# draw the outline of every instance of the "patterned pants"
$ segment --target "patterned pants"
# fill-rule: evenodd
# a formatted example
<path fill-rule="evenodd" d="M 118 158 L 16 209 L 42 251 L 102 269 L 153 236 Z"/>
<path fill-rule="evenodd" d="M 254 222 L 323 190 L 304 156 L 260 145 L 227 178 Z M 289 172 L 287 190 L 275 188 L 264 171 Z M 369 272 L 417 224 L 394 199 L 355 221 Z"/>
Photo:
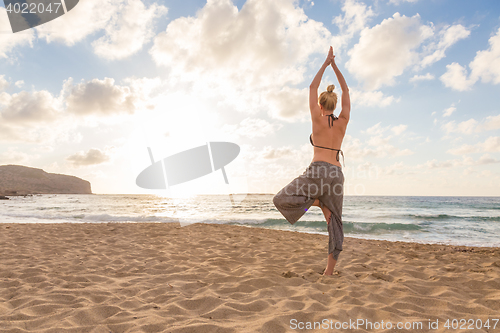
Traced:
<path fill-rule="evenodd" d="M 282 189 L 274 196 L 273 201 L 275 206 L 292 225 L 299 220 L 317 199 L 332 212 L 328 226 L 329 240 L 329 247 L 328 254 L 332 253 L 335 260 L 337 260 L 342 247 L 344 237 L 342 219 L 342 211 L 344 187 L 344 178 L 341 167 L 333 165 L 327 162 L 317 161 L 310 164 L 303 174 L 296 178 Z"/>

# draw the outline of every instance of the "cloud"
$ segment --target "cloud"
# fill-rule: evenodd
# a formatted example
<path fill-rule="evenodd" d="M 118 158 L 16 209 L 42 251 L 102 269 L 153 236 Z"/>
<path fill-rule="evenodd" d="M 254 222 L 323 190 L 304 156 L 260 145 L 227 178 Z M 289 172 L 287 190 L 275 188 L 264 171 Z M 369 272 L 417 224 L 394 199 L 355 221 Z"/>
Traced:
<path fill-rule="evenodd" d="M 384 127 L 381 126 L 381 122 L 380 122 L 365 130 L 364 133 L 365 133 L 372 136 L 379 136 L 383 135 L 386 131 L 390 130 L 392 132 L 397 136 L 401 134 L 406 130 L 408 126 L 403 124 L 391 127 L 390 126 Z M 391 138 L 391 136 L 388 137 Z"/>
<path fill-rule="evenodd" d="M 301 102 L 309 95 L 297 96 L 302 91 L 287 87 L 302 83 L 309 66 L 314 62 L 310 59 L 314 54 L 321 53 L 321 60 L 325 58 L 332 39 L 331 33 L 319 22 L 309 19 L 294 0 L 247 0 L 240 9 L 229 0 L 209 0 L 203 8 L 193 17 L 180 17 L 170 22 L 166 30 L 155 37 L 150 53 L 156 64 L 170 70 L 169 79 L 176 83 L 189 82 L 197 93 L 212 98 L 217 95 L 224 96 L 224 101 L 239 111 L 248 112 L 258 109 L 268 111 L 271 116 L 285 119 L 300 118 L 298 106 L 293 111 L 281 97 L 289 93 L 293 93 L 288 96 Z"/>
<path fill-rule="evenodd" d="M 481 146 L 484 152 L 499 152 L 500 150 L 500 137 L 490 137 L 484 141 L 480 146 Z"/>
<path fill-rule="evenodd" d="M 454 133 L 471 134 L 476 131 L 477 123 L 474 119 L 470 119 L 466 121 L 463 121 L 457 125 L 454 121 L 451 121 L 443 125 L 442 127 L 446 132 L 447 133 Z"/>
<path fill-rule="evenodd" d="M 398 135 L 402 134 L 406 130 L 408 126 L 406 125 L 401 124 L 396 126 L 395 126 L 391 128 L 391 131 L 395 134 L 393 135 Z"/>
<path fill-rule="evenodd" d="M 383 169 L 383 173 L 387 175 L 399 175 L 407 173 L 410 168 L 402 162 L 397 162 L 393 164 L 384 168 Z M 405 170 L 405 172 L 401 172 L 401 170 Z"/>
<path fill-rule="evenodd" d="M 489 50 L 478 51 L 473 61 L 468 65 L 471 69 L 471 80 L 475 81 L 480 79 L 485 83 L 491 82 L 494 84 L 500 84 L 500 27 L 497 32 L 494 36 L 489 39 Z"/>
<path fill-rule="evenodd" d="M 426 168 L 427 169 L 449 168 L 457 165 L 457 160 L 451 160 L 439 161 L 435 159 L 427 161 L 423 164 L 419 165 L 417 165 L 417 168 L 422 167 Z"/>
<path fill-rule="evenodd" d="M 236 125 L 230 125 L 226 124 L 222 127 L 221 131 L 234 136 L 247 137 L 252 139 L 258 137 L 264 137 L 269 135 L 273 133 L 278 129 L 283 126 L 272 124 L 263 119 L 251 118 L 246 118 Z"/>
<path fill-rule="evenodd" d="M 48 43 L 59 42 L 68 46 L 72 46 L 99 31 L 104 30 L 104 35 L 92 43 L 96 55 L 108 59 L 122 59 L 139 51 L 152 37 L 154 20 L 167 12 L 166 7 L 153 3 L 147 9 L 141 0 L 87 0 L 79 2 L 78 6 L 63 16 L 35 28 L 39 38 L 44 38 Z"/>
<path fill-rule="evenodd" d="M 381 107 L 385 107 L 390 105 L 394 102 L 400 101 L 392 96 L 388 96 L 384 95 L 381 91 L 365 91 L 353 89 L 349 89 L 350 96 L 352 104 L 359 106 L 367 106 L 374 107 L 372 106 Z"/>
<path fill-rule="evenodd" d="M 451 46 L 460 40 L 466 38 L 470 35 L 470 30 L 459 24 L 457 24 L 442 29 L 439 33 L 440 38 L 439 42 L 430 44 L 431 45 L 426 46 L 427 52 L 432 52 L 432 53 L 424 57 L 420 65 L 424 67 L 428 66 L 432 64 L 445 57 L 445 51 Z"/>
<path fill-rule="evenodd" d="M 366 6 L 363 2 L 359 2 L 355 0 L 346 0 L 343 4 L 342 10 L 345 14 L 333 17 L 332 23 L 337 25 L 340 31 L 338 35 L 333 37 L 335 41 L 334 44 L 336 49 L 341 48 L 351 40 L 355 34 L 359 32 L 365 28 L 371 17 L 376 16 L 370 7 Z"/>
<path fill-rule="evenodd" d="M 39 157 L 39 155 L 30 155 L 20 151 L 18 147 L 9 147 L 8 150 L 0 154 L 0 164 L 25 164 L 30 160 L 31 160 L 35 159 Z"/>
<path fill-rule="evenodd" d="M 342 148 L 347 159 L 360 160 L 369 157 L 380 158 L 388 156 L 392 157 L 397 156 L 404 156 L 414 154 L 410 149 L 400 149 L 389 143 L 389 139 L 380 137 L 380 136 L 370 138 L 365 144 L 360 140 L 352 137 L 346 134 Z"/>
<path fill-rule="evenodd" d="M 0 75 L 0 91 L 2 91 L 6 89 L 9 85 L 9 82 L 3 77 L 6 75 Z"/>
<path fill-rule="evenodd" d="M 395 126 L 382 126 L 380 122 L 363 131 L 362 131 L 370 136 L 367 141 L 363 143 L 362 141 L 349 135 L 346 134 L 343 145 L 345 154 L 356 160 L 361 160 L 367 157 L 372 157 L 379 158 L 387 156 L 404 156 L 414 154 L 410 149 L 403 149 L 396 147 L 390 143 L 391 139 L 402 134 L 407 129 L 407 125 L 402 124 Z M 393 132 L 393 135 L 384 136 L 387 131 Z"/>
<path fill-rule="evenodd" d="M 102 80 L 96 79 L 74 85 L 73 80 L 70 78 L 64 81 L 60 96 L 54 96 L 49 92 L 44 90 L 36 91 L 23 91 L 12 94 L 0 91 L 0 141 L 12 141 L 50 143 L 55 141 L 60 142 L 79 142 L 82 138 L 81 134 L 75 129 L 79 126 L 87 123 L 80 120 L 91 120 L 90 123 L 111 121 L 115 123 L 119 120 L 117 116 L 107 117 L 118 114 L 128 115 L 138 110 L 146 109 L 152 102 L 152 96 L 161 84 L 160 78 L 127 78 L 123 80 L 126 85 L 115 85 L 113 79 L 106 78 Z M 75 122 L 75 115 L 81 117 Z"/>
<path fill-rule="evenodd" d="M 4 121 L 8 123 L 22 124 L 44 122 L 48 122 L 52 121 L 58 117 L 61 111 L 61 102 L 49 92 L 44 90 L 31 92 L 23 91 L 19 93 L 10 95 L 4 94 L 0 99 L 0 103 L 5 106 L 0 111 L 0 118 Z"/>
<path fill-rule="evenodd" d="M 398 5 L 402 3 L 415 3 L 419 0 L 389 0 L 389 2 L 387 3 L 391 4 Z"/>
<path fill-rule="evenodd" d="M 138 100 L 138 96 L 132 92 L 128 86 L 123 86 L 115 85 L 115 80 L 111 78 L 105 78 L 104 80 L 94 79 L 90 81 L 81 83 L 74 85 L 71 78 L 65 81 L 63 89 L 68 93 L 66 100 L 68 112 L 83 115 L 95 114 L 102 115 L 108 115 L 120 113 L 125 113 L 132 114 L 136 109 L 134 103 Z"/>
<path fill-rule="evenodd" d="M 100 57 L 112 60 L 125 58 L 135 53 L 141 49 L 143 45 L 150 41 L 154 34 L 153 28 L 153 23 L 155 19 L 167 13 L 167 8 L 155 3 L 146 8 L 142 1 L 138 0 L 128 0 L 121 11 L 120 15 L 115 15 L 105 27 L 105 35 L 91 43 L 95 53 Z"/>
<path fill-rule="evenodd" d="M 453 103 L 451 106 L 443 111 L 443 117 L 448 117 L 452 115 L 452 113 L 456 111 L 456 108 Z"/>
<path fill-rule="evenodd" d="M 269 102 L 269 115 L 274 118 L 291 121 L 298 119 L 304 119 L 310 115 L 309 111 L 308 90 L 307 88 L 299 89 L 287 87 L 283 87 L 282 89 L 273 91 L 268 93 L 267 98 Z"/>
<path fill-rule="evenodd" d="M 15 82 L 15 86 L 19 88 L 22 88 L 23 84 L 24 86 L 24 82 L 23 80 L 19 80 Z"/>
<path fill-rule="evenodd" d="M 486 155 L 481 156 L 479 160 L 478 159 L 478 164 L 484 165 L 487 164 L 491 164 L 500 163 L 500 160 L 493 158 L 488 154 L 484 154 Z"/>
<path fill-rule="evenodd" d="M 433 23 L 423 24 L 418 14 L 410 17 L 396 13 L 392 17 L 384 20 L 379 24 L 371 28 L 363 29 L 358 43 L 348 52 L 350 58 L 346 65 L 347 69 L 359 80 L 363 82 L 366 90 L 376 90 L 383 86 L 390 86 L 395 84 L 395 78 L 403 74 L 406 69 L 412 67 L 417 71 L 445 57 L 446 50 L 458 41 L 469 36 L 470 31 L 461 25 L 446 26 L 436 33 Z M 416 76 L 415 79 L 430 79 L 429 75 L 421 77 Z"/>
<path fill-rule="evenodd" d="M 434 169 L 447 168 L 468 166 L 481 165 L 500 163 L 500 160 L 494 159 L 488 154 L 484 154 L 477 160 L 475 160 L 469 156 L 465 156 L 461 159 L 457 159 L 438 161 L 437 159 L 429 160 L 422 164 L 416 166 L 417 169 L 425 168 L 426 169 Z M 468 172 L 469 175 L 472 172 Z"/>
<path fill-rule="evenodd" d="M 286 147 L 274 148 L 267 146 L 262 150 L 261 157 L 265 159 L 276 159 L 286 157 L 290 157 L 294 155 L 296 151 L 296 149 L 292 149 L 291 147 Z"/>
<path fill-rule="evenodd" d="M 77 167 L 93 165 L 101 164 L 110 160 L 110 156 L 104 152 L 98 149 L 93 148 L 85 152 L 80 151 L 80 152 L 74 154 L 67 157 L 66 160 L 72 163 L 73 166 Z"/>
<path fill-rule="evenodd" d="M 222 72 L 226 75 L 235 75 L 244 82 L 252 82 L 259 76 L 262 84 L 269 84 L 270 78 L 281 79 L 279 83 L 294 82 L 303 78 L 296 74 L 288 78 L 289 70 L 306 61 L 311 54 L 320 51 L 326 55 L 328 39 L 331 35 L 322 23 L 308 19 L 301 8 L 297 8 L 291 0 L 266 1 L 262 0 L 248 0 L 240 10 L 229 0 L 209 0 L 205 6 L 197 13 L 196 17 L 182 17 L 172 21 L 164 32 L 156 37 L 150 54 L 159 65 L 170 67 L 182 73 L 191 72 Z M 306 69 L 302 68 L 300 75 Z M 251 76 L 244 80 L 247 75 Z"/>
<path fill-rule="evenodd" d="M 470 90 L 473 85 L 474 85 L 475 81 L 467 78 L 467 70 L 456 62 L 453 63 L 446 66 L 447 70 L 446 73 L 441 76 L 440 79 L 446 87 L 449 87 L 456 90 L 463 91 Z"/>
<path fill-rule="evenodd" d="M 496 116 L 488 116 L 483 120 L 479 122 L 472 118 L 466 121 L 461 122 L 457 124 L 455 121 L 451 121 L 443 125 L 442 127 L 446 132 L 448 134 L 452 133 L 469 134 L 478 133 L 487 131 L 500 129 L 500 114 Z"/>
<path fill-rule="evenodd" d="M 72 143 L 79 143 L 82 139 L 82 135 L 75 129 L 76 125 L 75 123 L 64 117 L 60 119 L 51 118 L 51 120 L 35 121 L 18 121 L 12 122 L 0 121 L 0 142 L 14 142 L 31 143 L 50 144 L 67 142 Z"/>
<path fill-rule="evenodd" d="M 157 64 L 168 67 L 179 74 L 198 73 L 221 76 L 227 79 L 235 79 L 240 85 L 247 84 L 266 86 L 271 84 L 298 83 L 302 81 L 306 62 L 310 55 L 320 51 L 326 55 L 328 42 L 331 35 L 323 24 L 307 18 L 302 9 L 294 6 L 294 2 L 290 0 L 267 1 L 263 0 L 248 0 L 240 10 L 229 0 L 209 0 L 205 6 L 197 13 L 196 17 L 183 17 L 173 20 L 164 32 L 156 36 L 150 53 Z"/>
<path fill-rule="evenodd" d="M 443 125 L 442 127 L 448 134 L 451 133 L 471 134 L 476 131 L 477 127 L 477 121 L 473 119 L 472 119 L 465 121 L 461 122 L 457 125 L 454 120 Z"/>
<path fill-rule="evenodd" d="M 35 28 L 39 38 L 44 38 L 47 43 L 56 42 L 63 43 L 68 46 L 72 46 L 94 33 L 105 28 L 108 23 L 117 13 L 123 0 L 87 0 L 79 2 L 77 6 L 66 14 L 56 19 L 39 26 Z"/>
<path fill-rule="evenodd" d="M 395 13 L 392 18 L 385 19 L 379 24 L 371 28 L 366 28 L 361 32 L 361 36 L 358 43 L 348 52 L 350 58 L 346 65 L 347 69 L 359 80 L 364 81 L 366 89 L 371 90 L 377 89 L 384 85 L 393 85 L 395 82 L 394 78 L 402 74 L 407 67 L 418 62 L 418 54 L 416 50 L 424 41 L 433 35 L 432 28 L 421 24 L 419 14 L 412 17 L 401 16 L 399 13 Z"/>
<path fill-rule="evenodd" d="M 408 81 L 413 82 L 429 80 L 434 80 L 435 76 L 429 73 L 424 74 L 426 75 L 415 75 Z"/>
<path fill-rule="evenodd" d="M 34 33 L 32 29 L 17 33 L 12 33 L 12 28 L 11 28 L 7 13 L 5 8 L 0 7 L 0 32 L 2 32 L 0 35 L 0 58 L 8 58 L 8 54 L 10 53 L 17 47 L 29 45 L 30 47 L 34 47 L 33 46 Z"/>
<path fill-rule="evenodd" d="M 441 78 L 441 80 L 446 86 L 456 90 L 462 91 L 469 90 L 476 82 L 480 80 L 485 83 L 500 84 L 500 27 L 495 35 L 489 39 L 489 48 L 486 50 L 478 51 L 474 59 L 469 63 L 470 73 L 469 77 L 468 77 L 466 68 L 455 62 L 447 66 L 447 71 Z"/>
<path fill-rule="evenodd" d="M 389 128 L 387 127 L 383 128 L 381 125 L 381 122 L 378 123 L 370 127 L 365 131 L 364 132 L 370 135 L 381 135 Z"/>
<path fill-rule="evenodd" d="M 500 114 L 496 116 L 488 116 L 484 121 L 482 125 L 482 129 L 485 130 L 493 130 L 500 129 Z"/>
<path fill-rule="evenodd" d="M 7 125 L 0 122 L 0 141 L 5 141 L 3 142 L 10 141 L 21 141 L 22 139 L 18 132 L 15 131 L 12 127 L 13 126 L 7 126 Z"/>
<path fill-rule="evenodd" d="M 467 144 L 460 146 L 460 147 L 448 150 L 447 152 L 451 154 L 458 155 L 474 153 L 483 152 L 500 152 L 500 137 L 490 136 L 492 137 L 487 138 L 484 142 L 480 142 L 476 144 L 471 145 Z"/>
<path fill-rule="evenodd" d="M 133 92 L 139 96 L 144 100 L 148 100 L 154 96 L 158 95 L 159 92 L 163 92 L 162 84 L 163 84 L 162 80 L 158 77 L 154 78 L 149 78 L 145 77 L 141 78 L 130 77 L 123 79 L 123 82 L 127 84 L 130 88 L 132 92 Z"/>

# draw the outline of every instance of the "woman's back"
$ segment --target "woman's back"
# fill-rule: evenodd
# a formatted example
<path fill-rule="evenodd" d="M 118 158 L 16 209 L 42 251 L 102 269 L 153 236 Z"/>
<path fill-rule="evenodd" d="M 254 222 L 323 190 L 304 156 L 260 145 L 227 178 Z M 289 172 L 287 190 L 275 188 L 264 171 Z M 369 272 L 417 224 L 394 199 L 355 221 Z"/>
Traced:
<path fill-rule="evenodd" d="M 341 146 L 346 132 L 347 122 L 344 118 L 338 118 L 333 121 L 327 116 L 314 117 L 312 124 L 312 130 L 311 143 L 314 144 L 314 151 L 313 162 L 318 161 L 324 161 L 334 165 L 341 166 L 339 159 Z"/>

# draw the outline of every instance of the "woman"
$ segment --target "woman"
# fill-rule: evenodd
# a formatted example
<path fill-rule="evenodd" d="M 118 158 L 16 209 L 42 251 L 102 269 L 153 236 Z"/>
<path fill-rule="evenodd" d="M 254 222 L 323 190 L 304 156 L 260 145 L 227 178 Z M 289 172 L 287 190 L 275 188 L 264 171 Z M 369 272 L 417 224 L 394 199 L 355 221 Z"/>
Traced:
<path fill-rule="evenodd" d="M 303 216 L 311 206 L 317 206 L 321 208 L 327 222 L 329 237 L 329 246 L 327 264 L 323 275 L 332 274 L 340 252 L 344 238 L 342 220 L 343 187 L 344 179 L 339 158 L 342 153 L 340 149 L 346 130 L 350 115 L 350 100 L 348 87 L 343 76 L 336 65 L 332 47 L 331 46 L 327 58 L 310 85 L 309 104 L 312 122 L 312 134 L 309 139 L 314 148 L 314 156 L 312 162 L 303 174 L 295 179 L 275 195 L 273 202 L 277 208 L 292 225 Z M 318 99 L 318 90 L 324 71 L 330 64 L 338 79 L 342 92 L 341 104 L 342 109 L 337 119 L 333 113 L 337 103 L 337 95 L 333 92 L 334 85 L 328 86 L 327 91 L 323 92 Z"/>

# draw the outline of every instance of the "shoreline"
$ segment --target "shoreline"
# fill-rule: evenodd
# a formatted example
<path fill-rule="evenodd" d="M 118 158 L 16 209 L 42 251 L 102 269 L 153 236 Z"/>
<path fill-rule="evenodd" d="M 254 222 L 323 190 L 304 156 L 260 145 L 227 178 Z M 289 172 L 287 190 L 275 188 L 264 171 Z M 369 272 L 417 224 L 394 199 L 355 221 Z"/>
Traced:
<path fill-rule="evenodd" d="M 171 221 L 167 222 L 163 221 L 107 221 L 109 222 L 101 221 L 91 222 L 87 221 L 83 222 L 48 222 L 42 221 L 44 222 L 20 222 L 16 223 L 8 222 L 0 222 L 0 229 L 1 231 L 1 226 L 10 225 L 71 225 L 75 224 L 80 225 L 91 224 L 89 225 L 100 224 L 142 224 L 146 225 L 151 224 L 168 224 L 179 225 L 180 223 L 176 221 Z M 453 247 L 461 247 L 473 249 L 475 248 L 482 249 L 500 249 L 500 246 L 478 245 L 471 245 L 453 244 L 442 242 L 429 242 L 414 240 L 395 240 L 371 238 L 368 236 L 347 235 L 346 233 L 345 238 L 350 238 L 358 240 L 375 241 L 394 243 L 410 244 L 431 245 Z M 256 228 L 268 230 L 290 232 L 294 233 L 318 235 L 326 236 L 329 234 L 326 231 L 322 233 L 320 232 L 301 230 L 291 230 L 281 229 L 262 227 L 258 225 L 251 225 L 236 223 L 232 224 L 224 223 L 212 223 L 196 222 L 194 223 L 188 223 L 188 225 L 195 224 L 218 225 L 222 225 L 249 228 Z"/>
<path fill-rule="evenodd" d="M 175 223 L 123 223 L 108 223 L 0 224 L 0 332 L 177 332 L 286 332 L 297 331 L 290 326 L 293 320 L 304 323 L 327 319 L 337 322 L 345 322 L 362 318 L 375 322 L 440 321 L 440 328 L 419 331 L 445 332 L 444 321 L 463 318 L 484 320 L 500 317 L 500 248 L 480 248 L 356 239 L 347 237 L 333 276 L 322 276 L 328 245 L 328 236 L 287 231 L 214 224 L 193 224 L 182 227 Z M 373 329 L 357 328 L 358 332 L 373 332 Z M 377 331 L 394 332 L 394 328 Z"/>
<path fill-rule="evenodd" d="M 471 245 L 467 245 L 451 244 L 435 242 L 428 243 L 424 242 L 425 241 L 420 242 L 416 240 L 407 240 L 409 241 L 401 240 L 392 240 L 371 238 L 359 237 L 345 234 L 345 238 L 349 238 L 370 241 L 375 241 L 395 243 L 413 244 L 430 245 L 438 245 L 454 247 L 481 248 L 479 249 L 500 249 L 500 245 L 498 246 L 491 246 Z M 269 230 L 285 231 L 301 233 L 309 234 L 322 235 L 328 235 L 327 231 L 323 233 L 311 231 L 290 230 L 278 229 L 274 229 L 263 227 L 241 224 L 220 224 L 223 225 L 232 225 L 245 227 L 252 228 L 259 228 Z M 134 221 L 130 223 L 135 223 Z M 136 223 L 141 223 L 140 221 Z M 157 223 L 162 223 L 161 221 Z"/>

